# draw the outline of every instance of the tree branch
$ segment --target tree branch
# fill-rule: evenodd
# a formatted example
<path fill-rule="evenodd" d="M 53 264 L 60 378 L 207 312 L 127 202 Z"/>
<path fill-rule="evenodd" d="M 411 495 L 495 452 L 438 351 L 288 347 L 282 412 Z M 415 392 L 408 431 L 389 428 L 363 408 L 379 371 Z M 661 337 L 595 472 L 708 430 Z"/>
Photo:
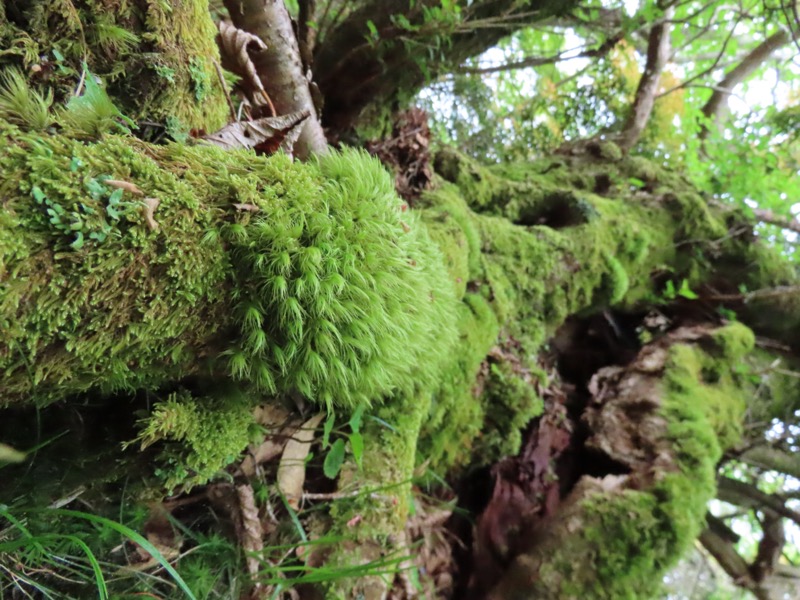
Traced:
<path fill-rule="evenodd" d="M 747 450 L 737 457 L 740 460 L 758 468 L 777 471 L 791 476 L 800 479 L 800 456 L 792 455 L 770 446 L 760 445 Z"/>
<path fill-rule="evenodd" d="M 774 214 L 771 210 L 755 209 L 754 214 L 760 221 L 781 227 L 782 229 L 786 229 L 795 232 L 800 233 L 800 222 L 797 218 L 791 219 L 787 219 Z"/>
<path fill-rule="evenodd" d="M 439 0 L 417 0 L 411 10 L 408 0 L 368 0 L 351 12 L 333 29 L 325 29 L 324 43 L 318 45 L 314 60 L 314 78 L 325 98 L 324 122 L 332 133 L 343 133 L 353 128 L 361 118 L 370 117 L 364 110 L 369 107 L 383 107 L 399 98 L 409 98 L 429 80 L 491 47 L 512 30 L 549 18 L 556 12 L 565 12 L 578 2 L 573 0 L 557 3 L 536 0 L 524 3 L 513 0 L 499 0 L 474 2 L 451 19 L 432 20 L 426 11 L 433 6 L 440 6 Z M 398 22 L 396 17 L 403 14 L 408 24 Z M 434 59 L 429 54 L 435 50 Z"/>
<path fill-rule="evenodd" d="M 279 115 L 306 111 L 310 114 L 295 145 L 295 154 L 302 159 L 312 154 L 324 153 L 327 148 L 327 141 L 318 118 L 302 63 L 298 43 L 293 30 L 290 17 L 282 0 L 223 0 L 236 27 L 257 35 L 268 47 L 252 54 L 258 75 L 272 100 Z"/>
<path fill-rule="evenodd" d="M 653 108 L 661 74 L 668 60 L 670 52 L 670 37 L 672 9 L 665 11 L 664 17 L 651 28 L 649 36 L 646 67 L 638 85 L 633 106 L 626 123 L 619 137 L 619 145 L 625 152 L 633 147 L 639 139 L 649 120 Z"/>
<path fill-rule="evenodd" d="M 313 56 L 316 40 L 317 31 L 316 26 L 308 25 L 314 20 L 316 12 L 316 0 L 299 0 L 298 23 L 298 41 L 300 54 L 305 70 L 310 69 L 313 62 Z"/>
<path fill-rule="evenodd" d="M 599 46 L 593 49 L 587 49 L 574 56 L 565 56 L 580 48 L 575 48 L 557 53 L 557 54 L 547 57 L 534 56 L 521 59 L 521 60 L 489 67 L 470 67 L 462 66 L 457 71 L 464 74 L 489 74 L 497 72 L 513 70 L 532 67 L 580 58 L 595 58 L 605 56 L 623 37 L 623 33 L 618 33 L 610 37 Z"/>
<path fill-rule="evenodd" d="M 718 480 L 718 499 L 739 506 L 762 510 L 767 509 L 800 525 L 800 513 L 799 513 L 784 505 L 783 500 L 775 495 L 765 493 L 746 483 L 721 476 Z"/>
<path fill-rule="evenodd" d="M 698 539 L 705 549 L 709 552 L 737 586 L 750 590 L 758 600 L 773 600 L 767 589 L 761 586 L 753 579 L 747 563 L 737 552 L 731 543 L 709 529 L 705 529 Z"/>
<path fill-rule="evenodd" d="M 717 86 L 716 90 L 702 109 L 703 115 L 719 126 L 727 112 L 728 106 L 728 98 L 736 87 L 756 71 L 775 51 L 789 42 L 792 38 L 787 32 L 782 30 L 761 43 L 752 51 L 733 69 L 727 74 Z M 701 133 L 701 138 L 706 138 L 709 130 L 705 127 Z"/>
<path fill-rule="evenodd" d="M 771 510 L 764 510 L 764 517 L 761 522 L 762 538 L 759 543 L 757 555 L 750 567 L 751 576 L 758 582 L 762 582 L 774 574 L 777 565 L 780 559 L 786 540 L 782 517 Z"/>

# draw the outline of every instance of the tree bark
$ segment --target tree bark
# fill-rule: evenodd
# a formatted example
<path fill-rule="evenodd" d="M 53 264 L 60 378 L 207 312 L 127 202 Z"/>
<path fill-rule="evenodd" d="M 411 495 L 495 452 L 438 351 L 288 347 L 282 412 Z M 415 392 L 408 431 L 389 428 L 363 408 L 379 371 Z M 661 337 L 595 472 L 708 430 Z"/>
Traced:
<path fill-rule="evenodd" d="M 309 86 L 309 80 L 304 69 L 296 36 L 283 0 L 225 0 L 225 4 L 235 26 L 259 37 L 267 45 L 266 49 L 254 53 L 253 58 L 258 73 L 279 115 L 307 111 L 310 115 L 304 124 L 295 146 L 295 154 L 303 160 L 311 155 L 324 153 L 327 149 L 327 140 L 320 124 Z"/>
<path fill-rule="evenodd" d="M 649 120 L 655 101 L 662 72 L 668 62 L 671 49 L 670 38 L 672 8 L 666 10 L 661 20 L 650 29 L 645 69 L 638 86 L 630 113 L 619 138 L 619 144 L 623 151 L 628 151 L 637 143 Z"/>

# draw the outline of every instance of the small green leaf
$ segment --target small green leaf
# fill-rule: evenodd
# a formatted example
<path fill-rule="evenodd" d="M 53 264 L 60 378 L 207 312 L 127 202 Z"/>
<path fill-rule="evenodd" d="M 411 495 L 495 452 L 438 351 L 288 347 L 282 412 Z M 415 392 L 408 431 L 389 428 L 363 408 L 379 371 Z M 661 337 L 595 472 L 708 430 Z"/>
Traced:
<path fill-rule="evenodd" d="M 644 181 L 640 179 L 634 177 L 630 177 L 628 180 L 630 184 L 638 188 L 642 188 L 646 185 Z"/>
<path fill-rule="evenodd" d="M 337 439 L 326 456 L 323 467 L 324 475 L 330 479 L 335 479 L 338 475 L 344 461 L 345 453 L 345 444 L 343 439 Z"/>
<path fill-rule="evenodd" d="M 360 430 L 360 426 L 362 421 L 362 417 L 364 412 L 364 405 L 359 405 L 353 413 L 349 421 L 349 425 L 353 433 L 358 433 Z"/>
<path fill-rule="evenodd" d="M 378 40 L 380 36 L 379 35 L 377 28 L 371 19 L 367 21 L 367 26 L 370 31 L 370 37 L 374 40 Z"/>
<path fill-rule="evenodd" d="M 76 157 L 72 157 L 72 159 L 70 165 L 70 171 L 72 172 L 76 172 L 83 164 L 80 158 Z"/>
<path fill-rule="evenodd" d="M 688 299 L 697 299 L 698 295 L 690 289 L 689 284 L 688 286 L 688 281 L 684 279 L 681 284 L 681 286 L 677 293 L 678 295 Z"/>
<path fill-rule="evenodd" d="M 75 240 L 69 245 L 74 249 L 78 250 L 82 248 L 84 244 L 84 236 L 82 231 L 77 231 Z"/>
<path fill-rule="evenodd" d="M 335 414 L 332 410 L 328 416 L 323 427 L 323 431 L 322 448 L 328 448 L 330 444 L 330 435 L 332 431 L 334 425 L 335 419 Z"/>
<path fill-rule="evenodd" d="M 364 447 L 364 443 L 362 435 L 359 433 L 352 433 L 349 437 L 351 451 L 356 462 L 360 469 L 362 467 L 362 462 Z"/>
<path fill-rule="evenodd" d="M 123 191 L 120 187 L 111 194 L 108 200 L 109 205 L 115 206 L 115 205 L 119 204 L 123 195 Z"/>
<path fill-rule="evenodd" d="M 33 196 L 37 203 L 42 204 L 46 200 L 46 196 L 42 189 L 37 186 L 32 186 L 31 192 Z"/>

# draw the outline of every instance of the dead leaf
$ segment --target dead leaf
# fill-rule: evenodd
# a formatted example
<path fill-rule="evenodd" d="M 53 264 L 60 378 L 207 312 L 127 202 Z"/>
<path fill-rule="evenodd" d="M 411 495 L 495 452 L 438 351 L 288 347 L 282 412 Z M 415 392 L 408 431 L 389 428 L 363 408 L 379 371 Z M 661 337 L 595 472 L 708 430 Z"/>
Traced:
<path fill-rule="evenodd" d="M 359 524 L 362 520 L 363 519 L 362 515 L 358 514 L 354 516 L 354 517 L 347 521 L 346 525 L 349 529 Z"/>
<path fill-rule="evenodd" d="M 180 555 L 180 549 L 183 543 L 181 536 L 177 534 L 169 519 L 169 512 L 163 504 L 155 503 L 150 506 L 150 512 L 147 520 L 143 526 L 144 536 L 168 562 L 174 560 Z M 128 564 L 120 569 L 123 571 L 134 571 L 141 572 L 157 566 L 161 563 L 138 543 L 131 542 L 134 546 L 134 551 L 128 554 Z"/>
<path fill-rule="evenodd" d="M 305 460 L 309 453 L 315 434 L 315 430 L 319 425 L 325 415 L 320 413 L 305 422 L 285 447 L 280 462 L 277 475 L 277 482 L 278 488 L 285 497 L 292 508 L 297 509 L 302 496 L 305 477 Z"/>
<path fill-rule="evenodd" d="M 250 52 L 256 53 L 266 49 L 266 45 L 258 36 L 237 28 L 229 22 L 221 21 L 219 25 L 219 35 L 217 39 L 223 67 L 228 70 L 242 77 L 253 90 L 264 93 L 264 87 L 250 55 Z"/>
<path fill-rule="evenodd" d="M 119 180 L 109 179 L 104 180 L 104 184 L 110 187 L 124 190 L 136 195 L 144 195 L 144 192 L 133 183 L 125 181 Z"/>
<path fill-rule="evenodd" d="M 253 213 L 258 212 L 261 210 L 259 207 L 253 204 L 241 203 L 234 203 L 233 205 L 236 209 L 240 211 L 253 212 Z"/>
<path fill-rule="evenodd" d="M 160 200 L 156 198 L 145 198 L 143 202 L 144 204 L 144 216 L 149 229 L 152 231 L 159 231 L 159 225 L 154 218 L 154 213 L 156 209 L 160 204 Z"/>
<path fill-rule="evenodd" d="M 226 150 L 239 148 L 254 149 L 266 154 L 272 154 L 282 149 L 291 155 L 292 149 L 301 132 L 301 125 L 309 116 L 309 111 L 300 111 L 291 114 L 275 117 L 267 117 L 251 121 L 245 121 L 232 123 L 212 134 L 201 138 Z"/>

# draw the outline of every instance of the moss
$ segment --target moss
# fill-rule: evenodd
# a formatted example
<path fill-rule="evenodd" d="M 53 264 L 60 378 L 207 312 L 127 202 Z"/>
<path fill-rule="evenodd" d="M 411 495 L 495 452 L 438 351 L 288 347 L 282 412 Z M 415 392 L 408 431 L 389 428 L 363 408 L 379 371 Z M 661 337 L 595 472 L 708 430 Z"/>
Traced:
<path fill-rule="evenodd" d="M 442 371 L 437 388 L 432 397 L 430 412 L 424 422 L 420 436 L 420 462 L 427 461 L 433 470 L 443 474 L 451 468 L 468 464 L 473 457 L 473 445 L 483 432 L 487 409 L 493 409 L 481 401 L 475 388 L 477 375 L 483 361 L 498 338 L 499 326 L 497 319 L 488 302 L 478 294 L 467 294 L 456 310 L 459 338 L 453 354 Z M 485 453 L 491 451 L 484 446 L 481 450 Z"/>
<path fill-rule="evenodd" d="M 364 154 L 354 153 L 331 153 L 319 159 L 318 168 L 322 182 L 321 193 L 311 194 L 297 182 L 288 183 L 286 196 L 251 198 L 262 210 L 244 226 L 223 229 L 223 236 L 231 240 L 239 288 L 235 313 L 244 337 L 231 350 L 231 367 L 241 378 L 259 381 L 269 391 L 297 389 L 307 397 L 330 404 L 370 403 L 389 393 L 408 392 L 435 381 L 442 358 L 454 342 L 455 330 L 452 309 L 456 302 L 437 246 L 431 243 L 415 214 L 404 214 L 391 179 L 380 163 Z"/>
<path fill-rule="evenodd" d="M 54 2 L 36 0 L 28 3 L 13 3 L 6 7 L 9 18 L 0 23 L 0 44 L 8 49 L 0 59 L 0 67 L 11 64 L 22 66 L 27 73 L 34 66 L 48 77 L 31 77 L 38 84 L 56 90 L 56 101 L 66 101 L 77 87 L 84 65 L 109 83 L 109 93 L 125 114 L 137 121 L 165 122 L 167 118 L 177 119 L 191 128 L 214 131 L 226 123 L 227 107 L 214 65 L 219 58 L 215 40 L 216 31 L 208 9 L 208 0 L 183 0 L 176 2 L 141 0 L 58 0 Z M 169 74 L 169 82 L 163 80 L 165 74 Z"/>
<path fill-rule="evenodd" d="M 631 176 L 646 182 L 656 182 L 663 177 L 663 169 L 647 158 L 639 156 L 632 156 L 627 159 Z"/>
<path fill-rule="evenodd" d="M 749 391 L 742 383 L 736 368 L 744 355 L 752 349 L 752 333 L 739 324 L 716 331 L 706 352 L 698 345 L 679 344 L 670 348 L 670 358 L 663 379 L 660 414 L 665 418 L 667 438 L 672 446 L 676 470 L 656 474 L 656 483 L 647 490 L 628 490 L 590 495 L 582 504 L 584 531 L 574 540 L 570 540 L 554 559 L 553 586 L 563 585 L 562 592 L 580 597 L 636 599 L 654 597 L 662 573 L 676 562 L 691 545 L 705 524 L 706 504 L 716 493 L 716 467 L 723 451 L 738 441 L 739 429 Z M 584 573 L 572 572 L 569 564 L 571 551 L 590 558 L 593 567 Z M 718 374 L 712 382 L 703 377 L 703 373 L 710 370 Z"/>
<path fill-rule="evenodd" d="M 189 374 L 224 372 L 267 391 L 299 391 L 315 401 L 345 405 L 366 402 L 431 382 L 454 339 L 453 294 L 440 253 L 414 215 L 403 214 L 390 178 L 377 161 L 357 152 L 333 153 L 316 164 L 291 163 L 285 156 L 262 157 L 205 146 L 149 146 L 124 137 L 108 136 L 91 145 L 57 136 L 25 134 L 7 125 L 1 130 L 8 141 L 0 158 L 5 206 L 0 237 L 3 256 L 0 272 L 12 274 L 0 284 L 0 322 L 8 333 L 0 346 L 0 368 L 5 373 L 3 402 L 23 400 L 44 403 L 90 389 L 150 388 Z M 161 201 L 154 215 L 159 231 L 149 228 L 141 197 L 114 187 L 107 180 L 126 181 Z M 258 205 L 260 213 L 236 212 L 233 203 Z"/>
<path fill-rule="evenodd" d="M 248 444 L 256 427 L 252 414 L 252 401 L 233 387 L 212 395 L 197 398 L 185 391 L 170 394 L 165 401 L 155 403 L 151 415 L 139 421 L 140 431 L 135 441 L 141 443 L 142 449 L 162 440 L 168 442 L 161 452 L 159 460 L 161 464 L 156 473 L 162 479 L 167 490 L 182 486 L 185 491 L 196 485 L 204 484 L 237 458 Z"/>
<path fill-rule="evenodd" d="M 540 372 L 532 372 L 528 365 L 511 361 L 501 357 L 497 362 L 490 361 L 480 400 L 485 414 L 484 425 L 484 432 L 476 441 L 470 464 L 474 466 L 490 465 L 504 457 L 517 455 L 522 445 L 522 434 L 532 419 L 541 415 L 544 408 L 543 399 L 538 395 L 535 385 L 537 379 L 544 378 L 544 374 Z M 520 358 L 525 361 L 524 349 Z"/>
<path fill-rule="evenodd" d="M 620 161 L 623 157 L 623 153 L 619 146 L 613 142 L 609 141 L 603 141 L 598 144 L 599 153 L 602 158 L 612 162 Z"/>
<path fill-rule="evenodd" d="M 93 145 L 55 136 L 27 134 L 0 124 L 4 147 L 0 157 L 4 206 L 0 245 L 2 252 L 0 272 L 9 275 L 0 282 L 0 323 L 6 334 L 0 346 L 0 368 L 4 372 L 3 403 L 22 401 L 42 404 L 93 388 L 106 392 L 116 389 L 146 388 L 203 367 L 197 360 L 201 348 L 231 323 L 223 304 L 231 265 L 220 241 L 198 242 L 213 225 L 213 214 L 187 184 L 135 147 L 130 139 L 110 136 Z M 135 182 L 147 194 L 162 200 L 156 215 L 162 232 L 149 231 L 139 197 L 106 184 L 107 178 Z"/>
<path fill-rule="evenodd" d="M 630 285 L 630 281 L 626 271 L 620 261 L 610 254 L 606 254 L 605 259 L 607 263 L 607 270 L 602 287 L 602 293 L 606 295 L 608 304 L 614 305 L 622 301 L 627 293 Z"/>
<path fill-rule="evenodd" d="M 661 173 L 659 177 L 675 191 L 664 200 L 628 201 L 635 192 L 627 184 L 607 191 L 607 197 L 574 188 L 572 173 L 579 171 L 592 178 L 609 176 L 609 162 L 585 157 L 557 157 L 526 165 L 481 166 L 453 151 L 444 151 L 437 158 L 437 165 L 454 184 L 444 183 L 421 199 L 422 217 L 447 259 L 451 279 L 458 283 L 457 294 L 464 293 L 464 274 L 468 271 L 470 280 L 465 297 L 474 309 L 478 298 L 493 316 L 476 322 L 476 312 L 460 309 L 461 341 L 443 376 L 441 389 L 434 395 L 432 416 L 423 430 L 420 455 L 442 470 L 473 460 L 478 438 L 495 441 L 484 444 L 480 454 L 497 455 L 490 447 L 515 437 L 508 429 L 495 430 L 488 419 L 494 399 L 479 399 L 472 393 L 480 365 L 500 331 L 519 339 L 532 355 L 569 315 L 594 312 L 611 305 L 633 306 L 652 297 L 658 291 L 650 275 L 668 265 L 687 279 L 699 280 L 713 267 L 701 250 L 686 242 L 687 236 L 716 236 L 726 230 L 726 226 L 676 174 Z M 545 225 L 526 226 L 513 221 L 527 221 L 531 211 L 553 206 L 584 207 L 581 217 L 558 229 Z M 609 180 L 625 182 L 643 167 L 639 162 L 620 158 Z M 470 266 L 466 267 L 463 254 L 467 250 Z M 731 242 L 736 254 L 742 251 Z"/>

